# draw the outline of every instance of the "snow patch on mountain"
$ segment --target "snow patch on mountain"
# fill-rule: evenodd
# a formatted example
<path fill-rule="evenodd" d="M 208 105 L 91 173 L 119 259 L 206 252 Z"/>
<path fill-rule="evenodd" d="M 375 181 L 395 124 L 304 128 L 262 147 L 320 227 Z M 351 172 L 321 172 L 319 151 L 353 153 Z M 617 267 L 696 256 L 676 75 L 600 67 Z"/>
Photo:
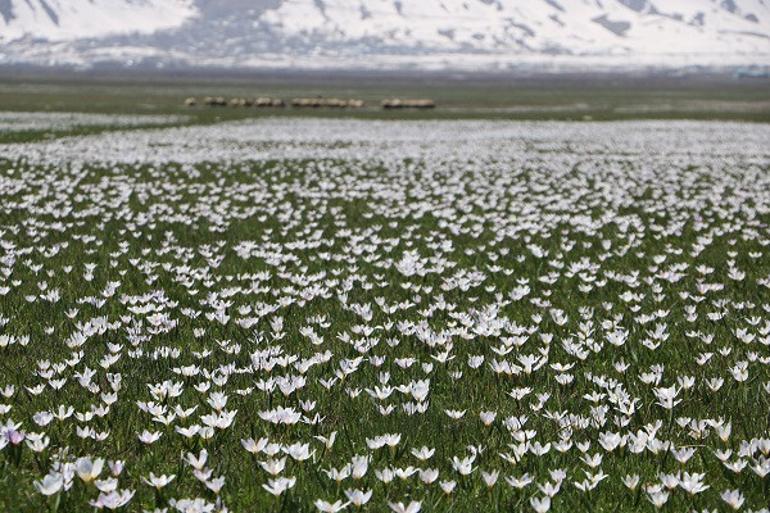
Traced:
<path fill-rule="evenodd" d="M 0 0 L 0 42 L 8 43 L 25 38 L 55 42 L 106 36 L 125 33 L 149 34 L 161 30 L 166 30 L 178 27 L 198 12 L 192 0 Z"/>

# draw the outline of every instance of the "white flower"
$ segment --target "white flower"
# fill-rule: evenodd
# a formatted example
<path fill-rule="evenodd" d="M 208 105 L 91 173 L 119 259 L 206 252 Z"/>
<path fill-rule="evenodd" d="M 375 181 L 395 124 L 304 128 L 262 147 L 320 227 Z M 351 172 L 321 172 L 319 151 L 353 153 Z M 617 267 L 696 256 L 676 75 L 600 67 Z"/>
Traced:
<path fill-rule="evenodd" d="M 736 490 L 726 490 L 722 492 L 720 496 L 724 502 L 728 504 L 728 506 L 734 510 L 739 510 L 742 506 L 745 500 L 745 498 L 739 490 L 735 489 Z"/>
<path fill-rule="evenodd" d="M 474 471 L 473 463 L 476 457 L 470 456 L 460 459 L 455 456 L 452 459 L 452 465 L 453 469 L 463 476 L 466 476 L 470 474 Z"/>
<path fill-rule="evenodd" d="M 296 482 L 296 478 L 292 477 L 287 478 L 285 477 L 278 477 L 280 478 L 268 480 L 268 483 L 262 485 L 264 489 L 275 496 L 279 496 L 289 489 L 293 487 Z"/>
<path fill-rule="evenodd" d="M 534 497 L 530 498 L 530 504 L 534 510 L 538 513 L 545 513 L 550 510 L 551 504 L 551 498 L 547 495 L 541 498 Z"/>
<path fill-rule="evenodd" d="M 372 496 L 373 492 L 372 490 L 365 491 L 358 489 L 347 489 L 344 493 L 350 502 L 357 507 L 359 507 L 368 503 Z"/>
<path fill-rule="evenodd" d="M 491 425 L 494 421 L 496 419 L 497 413 L 493 411 L 482 411 L 479 415 L 483 425 L 487 427 Z"/>
<path fill-rule="evenodd" d="M 418 450 L 414 448 L 410 450 L 411 454 L 416 458 L 421 461 L 425 461 L 429 459 L 433 456 L 435 452 L 435 448 L 430 448 L 423 446 Z"/>
<path fill-rule="evenodd" d="M 284 469 L 288 458 L 284 457 L 279 459 L 272 459 L 262 462 L 260 462 L 260 466 L 269 474 L 275 476 L 281 473 Z"/>
<path fill-rule="evenodd" d="M 482 478 L 485 484 L 489 488 L 493 488 L 496 483 L 498 479 L 499 475 L 499 471 L 496 470 L 489 473 L 483 471 L 481 472 Z"/>
<path fill-rule="evenodd" d="M 107 494 L 100 493 L 97 499 L 89 502 L 92 506 L 98 509 L 106 508 L 112 510 L 125 506 L 133 497 L 135 492 L 132 490 L 125 490 L 121 492 L 114 491 Z"/>
<path fill-rule="evenodd" d="M 269 442 L 269 438 L 264 437 L 256 441 L 251 438 L 247 439 L 242 439 L 241 444 L 245 450 L 253 454 L 257 454 L 261 452 L 265 448 Z"/>
<path fill-rule="evenodd" d="M 320 499 L 317 499 L 314 503 L 315 507 L 322 513 L 337 513 L 341 511 L 347 507 L 351 502 L 343 502 L 339 500 L 333 503 L 328 502 Z"/>
<path fill-rule="evenodd" d="M 659 387 L 654 388 L 653 391 L 658 399 L 656 403 L 657 404 L 665 409 L 671 410 L 675 406 L 681 402 L 681 400 L 676 400 L 677 395 L 680 393 L 676 386 L 672 386 L 667 388 Z"/>
<path fill-rule="evenodd" d="M 157 489 L 163 488 L 169 484 L 175 479 L 176 475 L 165 475 L 165 474 L 157 476 L 151 472 L 148 478 L 142 477 L 142 480 L 147 484 Z"/>
<path fill-rule="evenodd" d="M 108 493 L 112 492 L 116 490 L 118 486 L 118 479 L 114 478 L 115 477 L 112 477 L 101 480 L 95 480 L 94 484 L 98 490 L 104 493 Z"/>
<path fill-rule="evenodd" d="M 443 481 L 439 483 L 440 486 L 442 490 L 445 494 L 449 495 L 453 492 L 454 488 L 455 490 L 456 482 L 452 480 L 448 481 Z"/>
<path fill-rule="evenodd" d="M 392 502 L 388 502 L 389 506 L 394 513 L 418 513 L 421 509 L 421 502 L 415 501 L 411 501 L 408 506 L 405 506 L 403 502 L 398 502 L 396 503 Z"/>
<path fill-rule="evenodd" d="M 219 477 L 211 479 L 205 481 L 205 486 L 214 493 L 218 495 L 225 483 L 225 477 L 220 475 Z"/>
<path fill-rule="evenodd" d="M 145 430 L 137 437 L 141 442 L 145 444 L 151 444 L 155 442 L 162 436 L 162 432 L 152 432 Z"/>
<path fill-rule="evenodd" d="M 667 501 L 669 497 L 669 493 L 665 491 L 659 489 L 647 490 L 648 497 L 651 503 L 657 508 L 661 508 Z"/>
<path fill-rule="evenodd" d="M 205 467 L 208 457 L 208 453 L 206 449 L 201 449 L 201 450 L 198 456 L 188 452 L 185 457 L 185 461 L 196 470 L 201 470 Z"/>
<path fill-rule="evenodd" d="M 637 474 L 630 474 L 623 477 L 623 482 L 627 488 L 631 490 L 635 490 L 638 485 L 640 481 L 640 476 Z"/>
<path fill-rule="evenodd" d="M 434 482 L 438 478 L 439 474 L 438 469 L 426 468 L 428 469 L 421 469 L 419 472 L 419 477 L 422 482 L 426 484 L 430 484 Z"/>
<path fill-rule="evenodd" d="M 56 473 L 47 475 L 40 481 L 35 481 L 34 484 L 35 488 L 42 494 L 48 496 L 56 494 L 62 489 L 64 482 L 63 475 Z"/>
<path fill-rule="evenodd" d="M 521 489 L 525 487 L 531 483 L 534 479 L 526 472 L 522 477 L 511 476 L 505 478 L 506 482 L 513 488 Z"/>
<path fill-rule="evenodd" d="M 86 483 L 90 483 L 98 477 L 102 471 L 105 460 L 100 458 L 92 460 L 90 457 L 81 457 L 76 460 L 75 469 L 78 476 Z"/>

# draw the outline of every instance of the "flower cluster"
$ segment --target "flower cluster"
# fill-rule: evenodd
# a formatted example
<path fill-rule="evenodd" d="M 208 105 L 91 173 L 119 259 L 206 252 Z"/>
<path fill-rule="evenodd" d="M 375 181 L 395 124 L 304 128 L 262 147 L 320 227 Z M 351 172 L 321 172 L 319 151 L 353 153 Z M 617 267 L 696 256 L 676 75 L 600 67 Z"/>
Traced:
<path fill-rule="evenodd" d="M 381 122 L 292 119 L 94 135 L 43 143 L 8 144 L 0 174 L 0 511 L 122 510 L 155 513 L 223 513 L 229 511 L 368 511 L 406 513 L 450 511 L 767 511 L 770 464 L 770 129 L 760 125 L 635 123 Z"/>

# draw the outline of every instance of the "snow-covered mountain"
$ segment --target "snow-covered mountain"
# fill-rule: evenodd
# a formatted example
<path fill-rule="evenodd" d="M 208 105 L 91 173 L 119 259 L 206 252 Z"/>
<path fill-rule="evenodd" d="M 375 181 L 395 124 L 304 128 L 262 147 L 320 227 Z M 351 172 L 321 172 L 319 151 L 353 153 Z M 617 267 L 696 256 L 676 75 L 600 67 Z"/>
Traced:
<path fill-rule="evenodd" d="M 102 62 L 157 66 L 174 65 L 256 67 L 418 68 L 505 69 L 524 66 L 570 66 L 580 68 L 613 67 L 770 65 L 770 0 L 0 0 L 0 63 L 67 64 L 86 66 Z"/>

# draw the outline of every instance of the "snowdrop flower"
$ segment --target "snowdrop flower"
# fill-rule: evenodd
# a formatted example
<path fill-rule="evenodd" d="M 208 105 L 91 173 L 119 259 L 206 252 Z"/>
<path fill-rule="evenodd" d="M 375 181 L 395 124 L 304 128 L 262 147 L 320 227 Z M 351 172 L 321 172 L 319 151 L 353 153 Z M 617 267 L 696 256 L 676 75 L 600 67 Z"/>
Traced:
<path fill-rule="evenodd" d="M 419 477 L 422 482 L 426 484 L 430 484 L 436 481 L 439 475 L 439 471 L 436 469 L 426 468 L 428 469 L 421 469 L 419 472 Z"/>
<path fill-rule="evenodd" d="M 691 474 L 685 471 L 683 477 L 679 481 L 679 486 L 691 495 L 695 495 L 701 493 L 711 487 L 702 482 L 706 475 L 702 473 L 695 473 Z"/>
<path fill-rule="evenodd" d="M 124 461 L 120 460 L 111 460 L 107 462 L 108 468 L 109 468 L 112 475 L 116 477 L 122 473 L 124 466 Z"/>
<path fill-rule="evenodd" d="M 105 493 L 110 493 L 116 490 L 118 486 L 118 480 L 115 478 L 106 478 L 102 480 L 95 480 L 94 484 L 99 491 Z"/>
<path fill-rule="evenodd" d="M 473 456 L 467 457 L 460 459 L 455 456 L 451 459 L 453 469 L 463 476 L 466 476 L 472 473 L 475 468 L 472 466 L 475 459 Z"/>
<path fill-rule="evenodd" d="M 364 491 L 359 489 L 348 489 L 344 492 L 350 503 L 357 507 L 360 507 L 368 503 L 372 496 L 373 491 L 371 490 Z"/>
<path fill-rule="evenodd" d="M 318 499 L 313 503 L 319 511 L 323 513 L 337 513 L 345 509 L 350 502 L 343 502 L 339 500 L 333 503 L 328 502 L 320 499 Z"/>
<path fill-rule="evenodd" d="M 260 462 L 260 466 L 269 474 L 275 476 L 281 473 L 284 469 L 288 458 L 284 457 L 280 459 L 272 459 L 262 462 Z"/>
<path fill-rule="evenodd" d="M 225 479 L 223 475 L 216 478 L 209 479 L 204 482 L 205 486 L 215 494 L 219 494 L 221 490 L 225 483 Z"/>
<path fill-rule="evenodd" d="M 440 486 L 442 490 L 446 495 L 450 495 L 452 493 L 456 486 L 456 482 L 451 480 L 449 481 L 443 481 L 439 483 Z"/>
<path fill-rule="evenodd" d="M 660 508 L 667 502 L 669 497 L 669 493 L 665 491 L 658 487 L 647 488 L 648 499 L 656 508 Z"/>
<path fill-rule="evenodd" d="M 206 464 L 208 456 L 208 453 L 206 449 L 201 449 L 200 453 L 196 456 L 195 454 L 191 453 L 187 453 L 185 457 L 185 461 L 192 467 L 197 470 L 200 470 L 204 468 Z"/>
<path fill-rule="evenodd" d="M 162 436 L 162 432 L 152 432 L 145 430 L 138 436 L 139 441 L 145 444 L 151 444 L 157 441 Z"/>
<path fill-rule="evenodd" d="M 94 507 L 98 509 L 102 509 L 105 508 L 110 510 L 114 510 L 122 507 L 129 503 L 133 497 L 135 492 L 132 490 L 126 490 L 122 491 L 114 491 L 107 494 L 101 493 L 95 501 L 88 502 Z"/>
<path fill-rule="evenodd" d="M 731 508 L 736 511 L 741 508 L 745 500 L 745 498 L 742 493 L 738 490 L 724 490 L 720 496 L 725 503 Z"/>
<path fill-rule="evenodd" d="M 419 449 L 411 449 L 410 451 L 412 455 L 416 458 L 421 461 L 426 461 L 433 456 L 435 452 L 435 448 L 429 448 L 424 446 Z"/>
<path fill-rule="evenodd" d="M 530 498 L 530 504 L 534 510 L 538 513 L 545 513 L 550 510 L 551 504 L 551 498 L 547 495 L 541 498 L 534 497 Z"/>
<path fill-rule="evenodd" d="M 530 484 L 533 480 L 532 476 L 526 473 L 520 477 L 510 476 L 505 478 L 506 482 L 513 488 L 521 489 L 525 487 Z"/>
<path fill-rule="evenodd" d="M 623 478 L 623 482 L 626 487 L 630 490 L 635 491 L 640 481 L 640 476 L 637 474 L 628 474 Z"/>
<path fill-rule="evenodd" d="M 362 479 L 366 475 L 368 468 L 369 458 L 365 456 L 356 455 L 352 457 L 351 466 L 351 477 L 355 480 Z"/>
<path fill-rule="evenodd" d="M 88 484 L 98 478 L 102 471 L 104 463 L 104 460 L 100 458 L 92 459 L 89 457 L 82 457 L 77 459 L 75 466 L 76 473 L 82 481 Z"/>
<path fill-rule="evenodd" d="M 241 444 L 245 450 L 253 454 L 258 454 L 266 447 L 269 442 L 267 438 L 264 437 L 255 442 L 252 438 L 246 439 L 241 439 Z"/>
<path fill-rule="evenodd" d="M 495 471 L 488 473 L 484 471 L 481 472 L 483 481 L 488 488 L 493 488 L 498 479 L 499 475 L 499 471 Z"/>
<path fill-rule="evenodd" d="M 165 474 L 157 476 L 151 472 L 148 478 L 141 477 L 143 481 L 150 486 L 155 488 L 159 490 L 165 487 L 169 484 L 174 480 L 176 476 L 172 474 L 170 475 L 165 475 Z"/>
<path fill-rule="evenodd" d="M 673 386 L 672 387 L 664 388 L 661 387 L 652 389 L 656 396 L 657 400 L 656 404 L 670 411 L 675 406 L 681 402 L 681 400 L 675 400 L 680 390 Z"/>
<path fill-rule="evenodd" d="M 495 419 L 498 413 L 491 411 L 481 411 L 480 416 L 483 425 L 487 427 L 491 426 Z"/>
<path fill-rule="evenodd" d="M 276 496 L 280 496 L 282 494 L 287 490 L 293 487 L 296 483 L 296 479 L 293 477 L 285 478 L 287 477 L 279 477 L 279 478 L 268 480 L 268 484 L 262 484 L 263 488 L 271 494 Z"/>
<path fill-rule="evenodd" d="M 336 430 L 327 437 L 322 436 L 318 435 L 313 438 L 315 438 L 323 443 L 326 450 L 331 450 L 334 444 L 336 439 L 337 434 Z"/>
<path fill-rule="evenodd" d="M 403 502 L 396 502 L 398 503 L 390 502 L 388 503 L 391 510 L 395 513 L 418 513 L 421 509 L 421 502 L 417 501 L 411 501 L 406 507 Z"/>
<path fill-rule="evenodd" d="M 42 494 L 48 496 L 56 494 L 62 489 L 64 482 L 63 476 L 60 474 L 47 474 L 42 480 L 34 482 L 35 488 Z"/>

